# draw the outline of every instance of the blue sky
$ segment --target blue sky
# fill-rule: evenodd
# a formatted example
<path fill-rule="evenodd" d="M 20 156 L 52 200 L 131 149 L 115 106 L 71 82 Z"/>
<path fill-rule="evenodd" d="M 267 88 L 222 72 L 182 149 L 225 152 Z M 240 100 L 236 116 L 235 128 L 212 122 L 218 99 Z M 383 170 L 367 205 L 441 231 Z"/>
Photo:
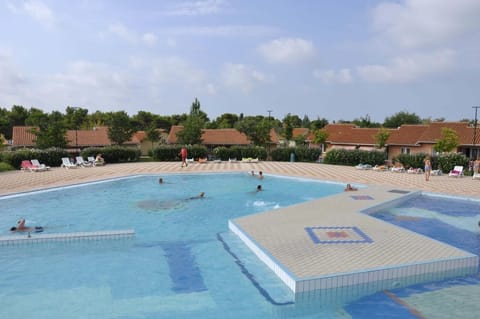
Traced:
<path fill-rule="evenodd" d="M 281 119 L 288 113 L 333 121 L 354 119 L 369 116 L 373 121 L 380 122 L 399 111 L 413 112 L 423 118 L 445 118 L 450 121 L 474 117 L 473 106 L 480 105 L 480 0 L 403 0 L 399 1 L 353 0 L 275 0 L 119 1 L 85 0 L 71 1 L 29 0 L 0 0 L 0 107 L 10 108 L 14 105 L 64 111 L 67 106 L 87 107 L 90 112 L 126 110 L 131 116 L 141 110 L 163 115 L 188 113 L 193 100 L 198 97 L 202 109 L 212 119 L 224 113 L 252 115 L 271 115 Z"/>

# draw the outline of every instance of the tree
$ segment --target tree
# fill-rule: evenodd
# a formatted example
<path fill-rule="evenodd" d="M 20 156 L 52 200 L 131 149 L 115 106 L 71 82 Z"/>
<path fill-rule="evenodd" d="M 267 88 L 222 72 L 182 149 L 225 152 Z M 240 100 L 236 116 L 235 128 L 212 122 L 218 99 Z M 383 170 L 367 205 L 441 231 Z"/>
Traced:
<path fill-rule="evenodd" d="M 306 115 L 305 114 L 302 120 L 301 127 L 306 128 L 310 128 L 311 122 L 308 116 Z"/>
<path fill-rule="evenodd" d="M 384 127 L 389 128 L 397 128 L 401 126 L 403 124 L 421 124 L 422 122 L 419 116 L 414 113 L 410 113 L 404 111 L 400 112 L 399 112 L 392 116 L 386 118 L 383 124 Z"/>
<path fill-rule="evenodd" d="M 369 128 L 380 127 L 381 125 L 380 123 L 372 122 L 370 117 L 369 114 L 366 114 L 366 116 L 359 119 L 354 119 L 352 122 L 356 125 L 361 128 Z"/>
<path fill-rule="evenodd" d="M 123 144 L 131 139 L 133 135 L 136 131 L 133 126 L 133 124 L 127 113 L 124 111 L 118 111 L 120 112 L 111 113 L 111 116 L 108 131 L 108 136 L 111 141 L 119 145 L 123 145 Z"/>
<path fill-rule="evenodd" d="M 161 139 L 161 135 L 159 131 L 156 127 L 152 125 L 151 127 L 146 130 L 146 134 L 147 140 L 151 141 L 151 145 L 152 145 L 151 149 L 153 150 L 154 146 L 154 143 L 160 141 Z"/>
<path fill-rule="evenodd" d="M 375 136 L 376 147 L 380 149 L 385 147 L 387 141 L 390 135 L 390 131 L 384 128 L 382 128 L 381 127 Z"/>
<path fill-rule="evenodd" d="M 204 113 L 200 109 L 200 103 L 196 97 L 193 103 L 192 102 L 190 113 L 183 124 L 184 127 L 182 131 L 177 132 L 177 140 L 179 144 L 185 144 L 190 145 L 201 144 L 202 140 L 202 130 L 204 126 L 205 122 L 205 118 Z"/>
<path fill-rule="evenodd" d="M 236 128 L 241 132 L 245 134 L 254 145 L 261 146 L 266 146 L 270 141 L 270 124 L 268 119 L 266 119 L 262 116 L 257 116 L 255 117 L 251 116 L 247 116 L 237 123 Z"/>
<path fill-rule="evenodd" d="M 310 129 L 314 130 L 318 130 L 323 128 L 329 124 L 328 120 L 324 118 L 320 119 L 321 118 L 317 118 L 316 120 L 311 121 Z"/>
<path fill-rule="evenodd" d="M 313 142 L 314 144 L 318 144 L 324 147 L 325 148 L 328 137 L 329 136 L 327 130 L 323 128 L 314 131 L 314 137 Z"/>
<path fill-rule="evenodd" d="M 66 137 L 67 128 L 66 128 L 63 114 L 57 111 L 53 111 L 48 117 L 46 121 L 39 123 L 38 128 L 32 129 L 32 133 L 36 136 L 35 140 L 37 148 L 44 149 L 52 147 L 65 148 L 68 146 L 68 141 Z"/>
<path fill-rule="evenodd" d="M 450 128 L 443 127 L 441 133 L 442 137 L 439 141 L 438 139 L 434 147 L 434 150 L 441 153 L 446 152 L 450 152 L 458 146 L 459 142 L 459 138 L 455 130 L 454 130 Z"/>
<path fill-rule="evenodd" d="M 287 141 L 291 140 L 293 135 L 293 129 L 301 126 L 302 122 L 300 118 L 296 115 L 291 115 L 291 113 L 289 113 L 284 117 L 283 122 L 283 128 L 285 137 Z"/>

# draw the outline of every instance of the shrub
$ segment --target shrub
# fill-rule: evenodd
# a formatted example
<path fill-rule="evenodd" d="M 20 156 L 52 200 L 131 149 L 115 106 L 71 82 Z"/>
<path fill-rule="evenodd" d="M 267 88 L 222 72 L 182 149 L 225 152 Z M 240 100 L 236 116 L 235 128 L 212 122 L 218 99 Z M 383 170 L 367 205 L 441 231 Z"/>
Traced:
<path fill-rule="evenodd" d="M 68 154 L 66 150 L 57 148 L 51 148 L 46 150 L 32 149 L 19 149 L 14 151 L 4 152 L 2 153 L 2 157 L 3 161 L 9 164 L 15 168 L 19 169 L 23 160 L 38 159 L 42 163 L 49 166 L 61 166 L 61 157 L 68 157 Z"/>
<path fill-rule="evenodd" d="M 328 164 L 349 165 L 356 165 L 360 163 L 374 165 L 383 165 L 387 157 L 387 153 L 382 151 L 376 151 L 354 150 L 334 149 L 327 152 L 324 158 L 324 163 Z"/>
<path fill-rule="evenodd" d="M 128 147 L 116 146 L 109 146 L 102 148 L 88 148 L 81 151 L 81 156 L 85 158 L 91 156 L 95 157 L 98 154 L 102 154 L 102 156 L 105 160 L 106 163 L 136 162 L 138 161 L 141 155 L 141 151 L 138 149 Z"/>
<path fill-rule="evenodd" d="M 0 172 L 8 171 L 13 170 L 15 170 L 15 168 L 11 165 L 7 163 L 3 162 L 0 162 Z"/>
<path fill-rule="evenodd" d="M 295 161 L 302 162 L 313 162 L 317 161 L 322 152 L 319 148 L 310 148 L 306 146 L 299 146 L 295 147 L 277 148 L 271 151 L 270 155 L 273 161 L 290 161 L 292 153 L 295 157 Z"/>

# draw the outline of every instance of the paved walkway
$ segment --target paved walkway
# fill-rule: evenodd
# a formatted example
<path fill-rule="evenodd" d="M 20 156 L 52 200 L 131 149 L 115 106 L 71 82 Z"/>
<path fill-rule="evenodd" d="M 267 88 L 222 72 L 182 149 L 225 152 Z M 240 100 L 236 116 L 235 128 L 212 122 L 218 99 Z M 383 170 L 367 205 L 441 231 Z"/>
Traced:
<path fill-rule="evenodd" d="M 430 181 L 426 182 L 422 174 L 414 174 L 355 170 L 355 167 L 310 163 L 268 162 L 251 163 L 231 162 L 198 164 L 194 163 L 183 169 L 179 162 L 146 162 L 144 163 L 134 163 L 112 164 L 100 167 L 68 169 L 56 168 L 43 172 L 27 172 L 17 171 L 0 173 L 0 195 L 3 195 L 49 187 L 66 185 L 135 174 L 195 173 L 195 172 L 256 171 L 260 170 L 267 174 L 277 174 L 351 183 L 392 186 L 423 191 L 476 198 L 480 199 L 480 180 L 474 180 L 470 177 L 454 178 L 447 175 L 430 177 Z"/>

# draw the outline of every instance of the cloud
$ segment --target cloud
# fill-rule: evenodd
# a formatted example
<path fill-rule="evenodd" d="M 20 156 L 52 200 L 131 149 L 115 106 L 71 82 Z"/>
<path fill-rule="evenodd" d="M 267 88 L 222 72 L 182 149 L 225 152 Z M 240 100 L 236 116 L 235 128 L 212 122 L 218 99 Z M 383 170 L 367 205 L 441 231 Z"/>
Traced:
<path fill-rule="evenodd" d="M 416 54 L 406 57 L 399 57 L 395 58 L 387 65 L 369 65 L 361 66 L 357 68 L 358 75 L 365 80 L 369 82 L 397 82 L 402 83 L 413 82 L 430 75 L 441 73 L 448 70 L 454 66 L 455 51 L 449 50 L 440 50 L 432 53 Z"/>
<path fill-rule="evenodd" d="M 203 26 L 181 27 L 175 27 L 165 28 L 159 31 L 163 34 L 171 35 L 176 36 L 199 36 L 222 37 L 241 36 L 258 37 L 265 36 L 269 36 L 273 34 L 278 33 L 278 30 L 272 27 L 263 26 L 235 25 L 221 25 L 219 26 Z"/>
<path fill-rule="evenodd" d="M 117 23 L 115 24 L 110 24 L 107 28 L 106 32 L 101 32 L 100 35 L 101 37 L 105 37 L 109 35 L 115 36 L 122 40 L 132 44 L 144 43 L 146 46 L 153 47 L 157 43 L 158 39 L 156 35 L 152 33 L 148 32 L 140 35 L 133 31 L 129 29 L 121 23 Z"/>
<path fill-rule="evenodd" d="M 248 66 L 241 64 L 236 64 L 226 63 L 223 68 L 221 78 L 224 85 L 231 88 L 238 89 L 245 93 L 251 91 L 259 84 L 268 81 L 268 78 L 262 73 Z"/>
<path fill-rule="evenodd" d="M 151 70 L 152 74 L 152 80 L 154 83 L 167 84 L 179 84 L 191 86 L 196 86 L 203 85 L 205 78 L 205 74 L 203 70 L 194 67 L 184 60 L 178 57 L 173 56 L 171 57 L 167 57 L 154 61 L 148 66 Z"/>
<path fill-rule="evenodd" d="M 336 84 L 334 83 L 346 84 L 351 83 L 353 80 L 350 69 L 342 69 L 337 71 L 333 70 L 324 70 L 324 71 L 316 69 L 313 72 L 314 77 L 319 79 L 325 84 Z"/>
<path fill-rule="evenodd" d="M 27 1 L 23 3 L 23 8 L 27 14 L 31 16 L 32 18 L 40 23 L 45 26 L 51 28 L 54 24 L 54 16 L 53 12 L 47 5 L 40 1 L 35 1 Z"/>
<path fill-rule="evenodd" d="M 192 16 L 209 15 L 221 13 L 223 11 L 228 8 L 228 2 L 221 0 L 204 0 L 202 1 L 192 1 L 179 3 L 171 7 L 164 11 L 164 14 L 170 15 L 187 16 Z"/>
<path fill-rule="evenodd" d="M 0 91 L 0 99 L 3 103 L 7 102 L 13 105 L 17 103 L 15 99 L 17 95 L 22 95 L 23 89 L 28 81 L 27 79 L 21 72 L 14 63 L 12 56 L 10 52 L 6 50 L 0 50 L 0 87 L 2 88 Z"/>
<path fill-rule="evenodd" d="M 263 57 L 270 63 L 280 63 L 293 64 L 301 62 L 314 56 L 315 54 L 315 48 L 312 42 L 299 38 L 281 38 L 263 44 L 258 47 L 258 50 Z"/>
<path fill-rule="evenodd" d="M 436 45 L 443 45 L 447 41 L 454 39 L 459 36 L 471 32 L 477 32 L 480 27 L 480 1 L 476 0 L 407 0 L 401 3 L 385 2 L 378 5 L 373 11 L 373 25 L 380 33 L 394 43 L 402 47 L 412 48 Z"/>
<path fill-rule="evenodd" d="M 40 1 L 33 0 L 29 0 L 24 2 L 23 4 L 18 6 L 11 2 L 7 2 L 6 6 L 9 11 L 14 14 L 26 14 L 44 26 L 48 28 L 53 27 L 55 20 L 54 14 L 52 10 L 44 3 Z"/>

